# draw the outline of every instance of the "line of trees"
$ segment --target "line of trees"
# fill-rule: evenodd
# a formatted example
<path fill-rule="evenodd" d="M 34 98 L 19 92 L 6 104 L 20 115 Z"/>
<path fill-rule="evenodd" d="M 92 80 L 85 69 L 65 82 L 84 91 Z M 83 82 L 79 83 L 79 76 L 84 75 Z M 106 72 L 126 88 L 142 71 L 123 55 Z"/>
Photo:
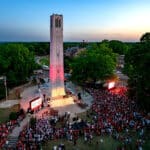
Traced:
<path fill-rule="evenodd" d="M 150 109 L 150 82 L 149 84 L 150 78 L 150 33 L 145 33 L 140 39 L 140 43 L 137 43 L 132 46 L 132 47 L 125 56 L 125 66 L 124 70 L 125 72 L 129 77 L 129 82 L 128 80 L 129 86 L 129 92 L 130 96 L 135 98 L 136 99 L 138 104 L 149 111 Z"/>

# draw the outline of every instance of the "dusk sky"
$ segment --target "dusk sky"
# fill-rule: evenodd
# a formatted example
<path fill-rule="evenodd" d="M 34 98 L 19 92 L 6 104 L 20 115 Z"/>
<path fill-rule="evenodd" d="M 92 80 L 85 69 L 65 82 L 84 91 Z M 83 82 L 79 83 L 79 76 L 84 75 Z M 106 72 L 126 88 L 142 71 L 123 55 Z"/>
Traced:
<path fill-rule="evenodd" d="M 64 41 L 80 41 L 84 40 L 89 41 L 100 41 L 104 39 L 112 40 L 113 39 L 124 41 L 138 41 L 141 35 L 146 32 L 150 32 L 150 0 L 0 0 L 0 41 L 49 41 L 50 37 L 49 31 L 50 21 L 50 15 L 54 13 L 58 14 L 62 14 L 64 18 Z"/>

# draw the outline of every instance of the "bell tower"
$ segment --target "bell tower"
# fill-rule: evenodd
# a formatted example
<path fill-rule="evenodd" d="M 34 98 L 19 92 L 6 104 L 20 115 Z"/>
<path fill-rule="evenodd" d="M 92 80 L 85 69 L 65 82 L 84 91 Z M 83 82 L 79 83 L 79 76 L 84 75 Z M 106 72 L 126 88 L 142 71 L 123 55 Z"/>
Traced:
<path fill-rule="evenodd" d="M 64 67 L 63 44 L 63 17 L 62 15 L 54 14 L 50 16 L 50 67 L 49 71 L 50 83 L 50 98 L 53 99 L 61 97 L 65 95 L 64 78 Z"/>

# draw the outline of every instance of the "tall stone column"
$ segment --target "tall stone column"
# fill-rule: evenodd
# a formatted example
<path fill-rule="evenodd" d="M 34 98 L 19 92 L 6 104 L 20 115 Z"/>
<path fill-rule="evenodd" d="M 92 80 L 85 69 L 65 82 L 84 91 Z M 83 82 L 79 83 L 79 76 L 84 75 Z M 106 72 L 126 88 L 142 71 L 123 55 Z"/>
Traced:
<path fill-rule="evenodd" d="M 63 52 L 63 17 L 62 15 L 54 14 L 50 16 L 50 70 L 49 74 L 50 80 L 50 95 L 51 99 L 55 99 L 55 98 L 64 96 L 65 95 L 64 78 L 64 62 L 63 57 L 64 59 Z"/>

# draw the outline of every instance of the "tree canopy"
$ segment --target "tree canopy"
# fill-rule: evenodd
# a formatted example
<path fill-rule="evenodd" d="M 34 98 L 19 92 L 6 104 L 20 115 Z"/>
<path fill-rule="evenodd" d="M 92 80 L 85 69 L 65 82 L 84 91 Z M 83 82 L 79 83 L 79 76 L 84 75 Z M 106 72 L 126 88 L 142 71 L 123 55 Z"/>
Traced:
<path fill-rule="evenodd" d="M 150 42 L 150 32 L 146 32 L 148 33 L 143 34 L 140 39 L 141 42 Z"/>
<path fill-rule="evenodd" d="M 49 47 L 49 42 L 32 42 L 30 43 L 23 43 L 24 46 L 28 48 L 30 52 L 34 52 L 35 54 L 40 56 L 41 55 L 48 55 L 49 53 L 49 49 L 50 45 Z"/>
<path fill-rule="evenodd" d="M 34 58 L 34 56 L 33 52 L 30 52 L 26 47 L 21 44 L 4 44 L 0 45 L 0 64 L 1 68 L 0 71 L 0 75 L 4 75 L 7 77 L 8 85 L 9 86 L 13 86 L 19 84 L 20 84 L 26 81 L 27 77 L 33 72 L 33 70 L 36 66 Z"/>
<path fill-rule="evenodd" d="M 128 50 L 128 48 L 127 44 L 124 43 L 120 41 L 116 40 L 112 40 L 110 41 L 109 42 L 109 46 L 113 51 L 115 53 L 122 54 L 126 54 Z"/>
<path fill-rule="evenodd" d="M 88 81 L 95 82 L 99 80 L 103 80 L 109 78 L 113 76 L 113 72 L 115 68 L 116 64 L 116 58 L 114 53 L 112 53 L 112 50 L 105 44 L 92 44 L 87 50 L 83 51 L 77 56 L 76 56 L 71 64 L 72 72 L 72 79 L 79 83 L 83 83 L 86 81 Z"/>
<path fill-rule="evenodd" d="M 150 83 L 149 85 L 150 77 L 150 60 L 150 42 L 140 42 L 142 43 L 138 43 L 135 45 L 130 49 L 125 57 L 125 71 L 129 77 L 129 91 L 132 96 L 136 96 L 135 97 L 140 105 L 149 110 L 150 108 L 150 100 L 149 102 L 150 97 L 149 92 L 150 94 Z"/>

